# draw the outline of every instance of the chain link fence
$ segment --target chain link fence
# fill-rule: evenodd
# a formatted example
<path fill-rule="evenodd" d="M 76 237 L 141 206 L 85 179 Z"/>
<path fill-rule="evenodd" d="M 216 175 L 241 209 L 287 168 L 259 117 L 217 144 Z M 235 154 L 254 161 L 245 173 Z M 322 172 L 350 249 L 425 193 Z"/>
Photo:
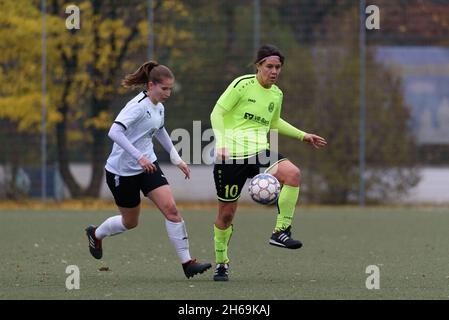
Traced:
<path fill-rule="evenodd" d="M 192 169 L 205 164 L 192 161 L 198 158 L 194 144 L 202 149 L 212 141 L 200 135 L 210 127 L 210 114 L 220 94 L 235 77 L 254 72 L 253 60 L 259 44 L 270 43 L 279 47 L 286 57 L 279 84 L 284 93 L 282 118 L 301 129 L 324 136 L 329 144 L 324 150 L 313 150 L 304 144 L 281 136 L 279 149 L 303 170 L 302 200 L 314 203 L 360 203 L 362 180 L 364 197 L 369 204 L 402 199 L 423 181 L 423 168 L 443 169 L 449 166 L 449 38 L 449 1 L 414 0 L 406 1 L 370 1 L 360 10 L 360 2 L 351 0 L 303 0 L 205 1 L 201 0 L 101 1 L 72 1 L 69 6 L 63 1 L 4 0 L 0 12 L 0 199 L 15 199 L 48 197 L 60 200 L 67 198 L 102 197 L 104 164 L 112 145 L 106 134 L 117 113 L 135 93 L 119 87 L 121 79 L 151 57 L 173 70 L 177 81 L 173 95 L 166 103 L 166 130 L 184 129 L 191 134 L 190 149 L 182 152 L 183 159 L 191 159 Z M 168 162 L 170 157 L 157 145 L 159 161 Z M 365 24 L 366 40 L 361 43 L 360 20 Z M 45 52 L 45 89 L 42 82 L 42 56 Z M 210 184 L 203 187 L 209 189 L 214 185 L 210 166 Z M 43 100 L 47 109 L 43 119 Z M 46 169 L 42 175 L 42 158 Z M 46 143 L 42 144 L 44 128 Z M 361 55 L 362 45 L 366 55 Z"/>

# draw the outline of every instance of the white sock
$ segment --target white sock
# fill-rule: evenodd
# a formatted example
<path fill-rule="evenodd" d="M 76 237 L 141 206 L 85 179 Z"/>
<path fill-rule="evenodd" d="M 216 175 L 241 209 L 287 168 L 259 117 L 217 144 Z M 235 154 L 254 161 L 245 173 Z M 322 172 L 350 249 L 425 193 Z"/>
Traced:
<path fill-rule="evenodd" d="M 123 232 L 127 230 L 127 229 L 123 224 L 121 215 L 117 215 L 109 218 L 102 223 L 95 231 L 95 237 L 100 240 L 106 237 L 106 236 L 110 236 L 118 234 Z"/>
<path fill-rule="evenodd" d="M 187 262 L 191 260 L 189 249 L 189 243 L 184 221 L 178 222 L 172 222 L 166 219 L 165 223 L 168 235 L 169 238 L 175 248 L 181 263 Z"/>

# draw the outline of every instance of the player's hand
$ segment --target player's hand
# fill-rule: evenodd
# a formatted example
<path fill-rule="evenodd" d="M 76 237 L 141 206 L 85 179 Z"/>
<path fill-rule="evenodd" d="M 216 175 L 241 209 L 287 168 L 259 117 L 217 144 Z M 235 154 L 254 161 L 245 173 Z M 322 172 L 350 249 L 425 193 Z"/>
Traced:
<path fill-rule="evenodd" d="M 150 173 L 152 173 L 156 171 L 156 166 L 152 163 L 144 156 L 142 156 L 138 161 L 139 165 L 143 168 L 145 172 Z"/>
<path fill-rule="evenodd" d="M 187 164 L 183 161 L 181 163 L 177 165 L 180 170 L 185 174 L 185 179 L 190 179 L 190 169 Z"/>
<path fill-rule="evenodd" d="M 303 141 L 304 141 L 310 144 L 314 147 L 318 149 L 327 145 L 327 143 L 325 139 L 317 135 L 307 133 L 304 137 Z"/>
<path fill-rule="evenodd" d="M 227 149 L 228 148 L 218 148 L 216 154 L 216 158 L 219 160 L 225 160 L 229 158 L 229 153 Z"/>

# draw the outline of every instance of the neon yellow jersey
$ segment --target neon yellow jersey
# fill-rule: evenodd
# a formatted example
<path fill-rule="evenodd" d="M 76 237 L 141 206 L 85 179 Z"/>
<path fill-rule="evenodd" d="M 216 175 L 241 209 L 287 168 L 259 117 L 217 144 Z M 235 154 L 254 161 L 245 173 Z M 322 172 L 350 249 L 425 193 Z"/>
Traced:
<path fill-rule="evenodd" d="M 223 130 L 216 130 L 212 121 L 214 131 L 224 131 L 222 132 L 216 132 L 217 140 L 217 148 L 222 147 L 226 147 L 231 157 L 238 158 L 245 158 L 255 154 L 265 149 L 269 148 L 267 137 L 273 119 L 279 119 L 283 97 L 283 93 L 276 85 L 272 85 L 269 89 L 264 88 L 258 81 L 255 74 L 238 77 L 234 80 L 223 93 L 218 100 L 215 108 L 220 107 L 224 109 L 223 120 L 224 127 Z"/>

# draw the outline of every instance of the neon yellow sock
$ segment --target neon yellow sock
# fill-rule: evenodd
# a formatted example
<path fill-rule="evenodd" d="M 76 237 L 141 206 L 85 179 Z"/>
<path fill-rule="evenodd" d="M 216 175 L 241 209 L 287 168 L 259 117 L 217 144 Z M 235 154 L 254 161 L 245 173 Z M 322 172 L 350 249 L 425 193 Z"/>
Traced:
<path fill-rule="evenodd" d="M 233 230 L 233 226 L 232 225 L 226 229 L 222 230 L 218 228 L 217 228 L 214 223 L 214 239 L 215 249 L 216 263 L 228 263 L 229 259 L 227 254 L 228 246 Z"/>
<path fill-rule="evenodd" d="M 284 230 L 291 225 L 296 205 L 298 199 L 299 193 L 300 188 L 286 185 L 282 187 L 278 201 L 278 210 L 279 210 L 276 222 L 275 230 L 277 231 Z"/>

